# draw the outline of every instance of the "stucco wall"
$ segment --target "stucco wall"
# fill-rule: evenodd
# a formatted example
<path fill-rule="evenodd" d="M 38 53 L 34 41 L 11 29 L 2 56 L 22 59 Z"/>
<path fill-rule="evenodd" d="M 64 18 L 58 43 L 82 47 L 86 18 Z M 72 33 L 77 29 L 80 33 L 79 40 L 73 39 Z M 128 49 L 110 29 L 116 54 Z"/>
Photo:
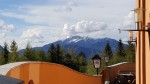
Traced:
<path fill-rule="evenodd" d="M 23 64 L 19 66 L 13 68 L 7 73 L 7 77 L 8 76 L 24 80 L 25 82 L 25 84 L 29 84 L 27 83 L 31 80 L 35 81 L 34 82 L 34 84 L 102 84 L 102 76 L 91 76 L 80 73 L 73 70 L 69 68 L 58 64 L 48 63 L 25 63 L 27 64 Z"/>
<path fill-rule="evenodd" d="M 150 79 L 149 81 L 150 77 L 149 78 L 150 74 L 150 30 L 149 32 L 145 31 L 140 31 L 138 32 L 137 33 L 137 45 L 136 60 L 136 83 L 139 84 L 150 84 Z M 143 21 L 138 23 L 142 25 L 138 25 L 137 28 L 140 30 L 147 30 L 148 28 L 149 27 L 145 27 L 149 22 L 150 24 L 150 0 L 136 0 L 136 7 L 137 9 L 141 9 L 143 12 L 143 17 L 142 15 Z"/>
<path fill-rule="evenodd" d="M 147 31 L 146 36 L 146 84 L 150 84 L 150 32 L 148 33 Z M 146 23 L 150 23 L 150 0 L 146 0 Z"/>

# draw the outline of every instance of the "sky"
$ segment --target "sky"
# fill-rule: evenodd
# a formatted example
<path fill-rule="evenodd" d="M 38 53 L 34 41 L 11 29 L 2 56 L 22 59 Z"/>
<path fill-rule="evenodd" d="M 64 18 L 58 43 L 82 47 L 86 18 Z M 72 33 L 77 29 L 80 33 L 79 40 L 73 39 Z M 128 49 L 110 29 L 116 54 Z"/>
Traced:
<path fill-rule="evenodd" d="M 123 32 L 119 35 L 118 29 L 135 29 L 134 12 L 130 10 L 133 10 L 135 7 L 135 0 L 0 0 L 0 45 L 4 46 L 4 42 L 7 42 L 9 44 L 14 40 L 17 42 L 19 49 L 24 49 L 29 41 L 33 48 L 34 47 L 39 47 L 49 43 L 51 43 L 58 40 L 78 35 L 81 36 L 86 36 L 96 38 L 106 38 L 104 37 L 112 38 L 117 40 L 121 38 L 121 39 L 125 40 L 129 39 L 128 32 Z"/>

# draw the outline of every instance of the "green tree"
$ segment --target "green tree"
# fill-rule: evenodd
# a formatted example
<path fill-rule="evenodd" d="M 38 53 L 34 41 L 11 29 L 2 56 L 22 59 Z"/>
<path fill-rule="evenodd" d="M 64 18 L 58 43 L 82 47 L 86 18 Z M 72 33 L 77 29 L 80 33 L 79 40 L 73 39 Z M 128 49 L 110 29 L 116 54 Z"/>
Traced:
<path fill-rule="evenodd" d="M 56 49 L 53 43 L 52 43 L 49 48 L 48 51 L 48 61 L 51 62 L 55 62 L 55 58 L 56 52 L 55 51 Z"/>
<path fill-rule="evenodd" d="M 113 54 L 111 48 L 109 44 L 109 42 L 107 42 L 103 51 L 103 57 L 104 57 L 108 56 L 110 60 L 112 58 Z"/>
<path fill-rule="evenodd" d="M 87 68 L 87 62 L 85 54 L 82 52 L 81 51 L 77 57 L 77 63 L 79 70 L 79 72 L 85 73 Z"/>
<path fill-rule="evenodd" d="M 120 39 L 118 43 L 118 47 L 116 51 L 116 56 L 125 57 L 126 55 L 125 51 L 124 46 L 121 39 Z"/>
<path fill-rule="evenodd" d="M 110 59 L 114 56 L 113 55 L 111 48 L 109 44 L 109 42 L 107 42 L 103 51 L 102 55 L 104 59 L 103 61 L 102 59 L 103 66 L 106 66 L 107 65 L 105 61 L 105 57 L 108 57 L 110 61 Z M 108 60 L 108 62 L 109 62 L 109 61 Z"/>
<path fill-rule="evenodd" d="M 35 51 L 33 50 L 32 49 L 31 45 L 28 43 L 27 45 L 23 56 L 26 56 L 24 58 L 28 59 L 26 60 L 29 61 L 35 61 L 36 59 L 35 55 Z"/>
<path fill-rule="evenodd" d="M 51 56 L 51 62 L 56 63 L 63 64 L 64 60 L 64 57 L 63 52 L 64 52 L 60 45 L 58 43 L 55 47 L 54 44 L 51 44 L 51 45 L 48 51 L 49 55 L 50 58 Z"/>
<path fill-rule="evenodd" d="M 96 69 L 94 68 L 93 61 L 92 60 L 88 60 L 87 65 L 86 74 L 92 75 L 96 74 Z"/>
<path fill-rule="evenodd" d="M 0 54 L 0 65 L 6 64 L 5 63 L 4 57 L 1 51 Z"/>
<path fill-rule="evenodd" d="M 126 50 L 126 60 L 127 62 L 131 62 L 134 63 L 135 61 L 135 45 L 133 43 L 129 42 L 127 47 Z"/>
<path fill-rule="evenodd" d="M 76 56 L 75 52 L 73 48 L 70 48 L 69 51 L 70 52 L 66 54 L 64 60 L 64 65 L 65 65 L 77 71 L 79 71 L 79 65 L 77 55 Z"/>
<path fill-rule="evenodd" d="M 14 62 L 18 61 L 19 54 L 18 53 L 18 48 L 17 43 L 13 40 L 10 47 L 10 51 L 9 62 Z"/>
<path fill-rule="evenodd" d="M 125 61 L 126 53 L 124 47 L 124 46 L 121 39 L 120 39 L 118 43 L 118 46 L 115 52 L 115 54 L 109 62 L 109 65 L 115 64 L 121 62 Z"/>
<path fill-rule="evenodd" d="M 18 61 L 29 61 L 26 56 L 22 55 L 24 56 L 20 56 L 18 59 Z"/>
<path fill-rule="evenodd" d="M 65 56 L 64 61 L 64 65 L 69 67 L 72 68 L 73 61 L 72 57 L 68 52 Z"/>
<path fill-rule="evenodd" d="M 77 61 L 78 63 L 77 59 L 77 56 L 75 52 L 74 48 L 70 48 L 69 51 L 70 49 L 69 53 L 71 56 L 71 61 L 72 65 L 71 63 L 72 66 L 69 68 L 75 69 L 73 70 L 79 71 L 79 67 Z"/>
<path fill-rule="evenodd" d="M 63 51 L 60 45 L 58 43 L 56 46 L 56 52 L 55 50 L 56 54 L 55 56 L 56 58 L 56 63 L 63 64 L 64 60 Z"/>
<path fill-rule="evenodd" d="M 103 56 L 106 57 L 104 56 L 109 56 L 110 59 L 113 55 L 111 48 L 109 44 L 109 42 L 107 42 L 103 51 Z"/>
<path fill-rule="evenodd" d="M 35 57 L 36 56 L 37 57 L 37 61 L 47 61 L 47 58 L 45 52 L 42 50 L 37 50 L 35 51 L 36 53 Z"/>
<path fill-rule="evenodd" d="M 9 53 L 8 45 L 5 41 L 3 51 L 4 62 L 5 64 L 8 63 Z"/>
<path fill-rule="evenodd" d="M 125 58 L 123 57 L 117 56 L 113 56 L 111 60 L 109 61 L 109 65 L 111 65 L 125 61 Z"/>

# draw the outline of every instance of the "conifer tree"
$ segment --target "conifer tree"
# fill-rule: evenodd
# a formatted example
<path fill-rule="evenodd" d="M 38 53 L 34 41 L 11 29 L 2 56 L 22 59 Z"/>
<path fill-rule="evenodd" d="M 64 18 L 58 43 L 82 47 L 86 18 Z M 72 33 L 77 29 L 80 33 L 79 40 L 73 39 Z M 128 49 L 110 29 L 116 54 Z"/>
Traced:
<path fill-rule="evenodd" d="M 3 51 L 4 63 L 8 63 L 9 53 L 8 45 L 5 41 Z"/>
<path fill-rule="evenodd" d="M 56 58 L 56 62 L 60 64 L 63 64 L 64 56 L 63 57 L 63 52 L 60 45 L 58 43 L 56 46 L 56 56 L 55 54 Z"/>
<path fill-rule="evenodd" d="M 115 54 L 109 62 L 109 65 L 115 64 L 121 62 L 125 61 L 125 58 L 126 54 L 121 38 L 118 43 L 118 46 L 115 52 Z"/>
<path fill-rule="evenodd" d="M 129 62 L 133 62 L 134 64 L 135 60 L 135 45 L 133 43 L 129 42 L 127 47 L 126 50 L 126 61 Z"/>
<path fill-rule="evenodd" d="M 47 61 L 47 58 L 45 52 L 42 50 L 36 50 L 35 53 L 35 55 L 37 59 L 36 61 Z"/>
<path fill-rule="evenodd" d="M 126 58 L 122 57 L 115 55 L 115 57 L 114 55 L 110 61 L 109 60 L 109 65 L 111 65 L 125 61 L 125 59 Z"/>
<path fill-rule="evenodd" d="M 65 55 L 65 65 L 77 71 L 79 71 L 79 67 L 78 63 L 77 56 L 75 53 L 74 49 L 72 48 L 70 48 L 69 51 L 70 52 Z"/>
<path fill-rule="evenodd" d="M 25 56 L 26 57 L 28 61 L 35 61 L 36 60 L 34 51 L 32 49 L 31 45 L 28 43 L 27 45 L 23 56 Z"/>
<path fill-rule="evenodd" d="M 64 61 L 64 65 L 69 67 L 72 68 L 73 60 L 72 62 L 72 57 L 68 52 L 65 56 Z"/>
<path fill-rule="evenodd" d="M 64 53 L 63 55 L 64 52 L 60 45 L 58 43 L 55 47 L 54 44 L 51 44 L 51 45 L 48 51 L 49 57 L 51 58 L 51 62 L 55 63 L 64 64 L 63 61 L 64 63 Z"/>
<path fill-rule="evenodd" d="M 52 62 L 56 63 L 57 56 L 56 58 L 55 54 L 56 56 L 56 49 L 53 43 L 52 43 L 49 48 L 48 51 L 48 58 L 49 60 L 47 61 Z"/>
<path fill-rule="evenodd" d="M 1 51 L 0 54 L 0 65 L 6 64 L 5 63 L 4 57 Z"/>
<path fill-rule="evenodd" d="M 116 51 L 116 56 L 125 57 L 126 55 L 124 47 L 121 39 L 120 39 L 118 43 L 118 47 Z"/>
<path fill-rule="evenodd" d="M 18 61 L 19 54 L 18 53 L 18 48 L 17 43 L 13 40 L 10 47 L 10 51 L 9 62 L 14 62 Z"/>
<path fill-rule="evenodd" d="M 86 71 L 87 66 L 87 62 L 85 54 L 82 52 L 81 51 L 77 57 L 77 62 L 79 70 L 79 72 L 85 73 Z"/>
<path fill-rule="evenodd" d="M 103 51 L 103 56 L 106 57 L 104 56 L 109 56 L 109 58 L 112 58 L 113 54 L 111 48 L 109 44 L 109 42 L 107 42 Z"/>

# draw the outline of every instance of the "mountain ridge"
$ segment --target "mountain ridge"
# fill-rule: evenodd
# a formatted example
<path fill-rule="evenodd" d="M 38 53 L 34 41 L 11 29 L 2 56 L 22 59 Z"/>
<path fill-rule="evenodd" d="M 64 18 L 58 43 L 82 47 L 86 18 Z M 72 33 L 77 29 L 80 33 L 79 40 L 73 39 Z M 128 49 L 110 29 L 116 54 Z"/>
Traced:
<path fill-rule="evenodd" d="M 113 52 L 116 50 L 118 43 L 118 41 L 114 39 L 109 38 L 105 37 L 107 38 L 97 38 L 85 37 L 77 36 L 73 36 L 73 37 L 61 40 L 60 40 L 53 42 L 54 45 L 58 44 L 66 49 L 66 51 L 69 51 L 70 48 L 74 48 L 74 49 L 76 53 L 83 52 L 85 53 L 85 55 L 89 56 L 93 55 L 97 53 L 101 53 L 103 50 L 107 42 L 109 42 L 109 43 L 111 47 Z M 47 52 L 48 50 L 48 49 L 52 43 L 45 45 L 42 47 L 43 50 Z"/>
<path fill-rule="evenodd" d="M 54 46 L 55 45 L 59 44 L 62 48 L 63 47 L 68 53 L 72 47 L 74 49 L 76 54 L 79 54 L 81 52 L 86 53 L 84 54 L 88 57 L 90 57 L 98 53 L 101 53 L 103 50 L 107 42 L 109 42 L 111 48 L 113 52 L 117 49 L 118 43 L 118 41 L 117 40 L 106 37 L 107 38 L 100 38 L 84 37 L 78 36 L 75 36 L 68 38 L 61 40 L 60 40 L 53 42 Z M 46 53 L 47 53 L 49 48 L 52 43 L 50 43 L 48 44 L 47 44 L 41 47 L 35 47 L 32 49 L 36 50 L 40 50 L 40 49 L 44 51 Z M 21 50 L 18 52 L 21 54 L 23 54 L 25 49 Z M 124 45 L 125 47 L 125 44 Z"/>

